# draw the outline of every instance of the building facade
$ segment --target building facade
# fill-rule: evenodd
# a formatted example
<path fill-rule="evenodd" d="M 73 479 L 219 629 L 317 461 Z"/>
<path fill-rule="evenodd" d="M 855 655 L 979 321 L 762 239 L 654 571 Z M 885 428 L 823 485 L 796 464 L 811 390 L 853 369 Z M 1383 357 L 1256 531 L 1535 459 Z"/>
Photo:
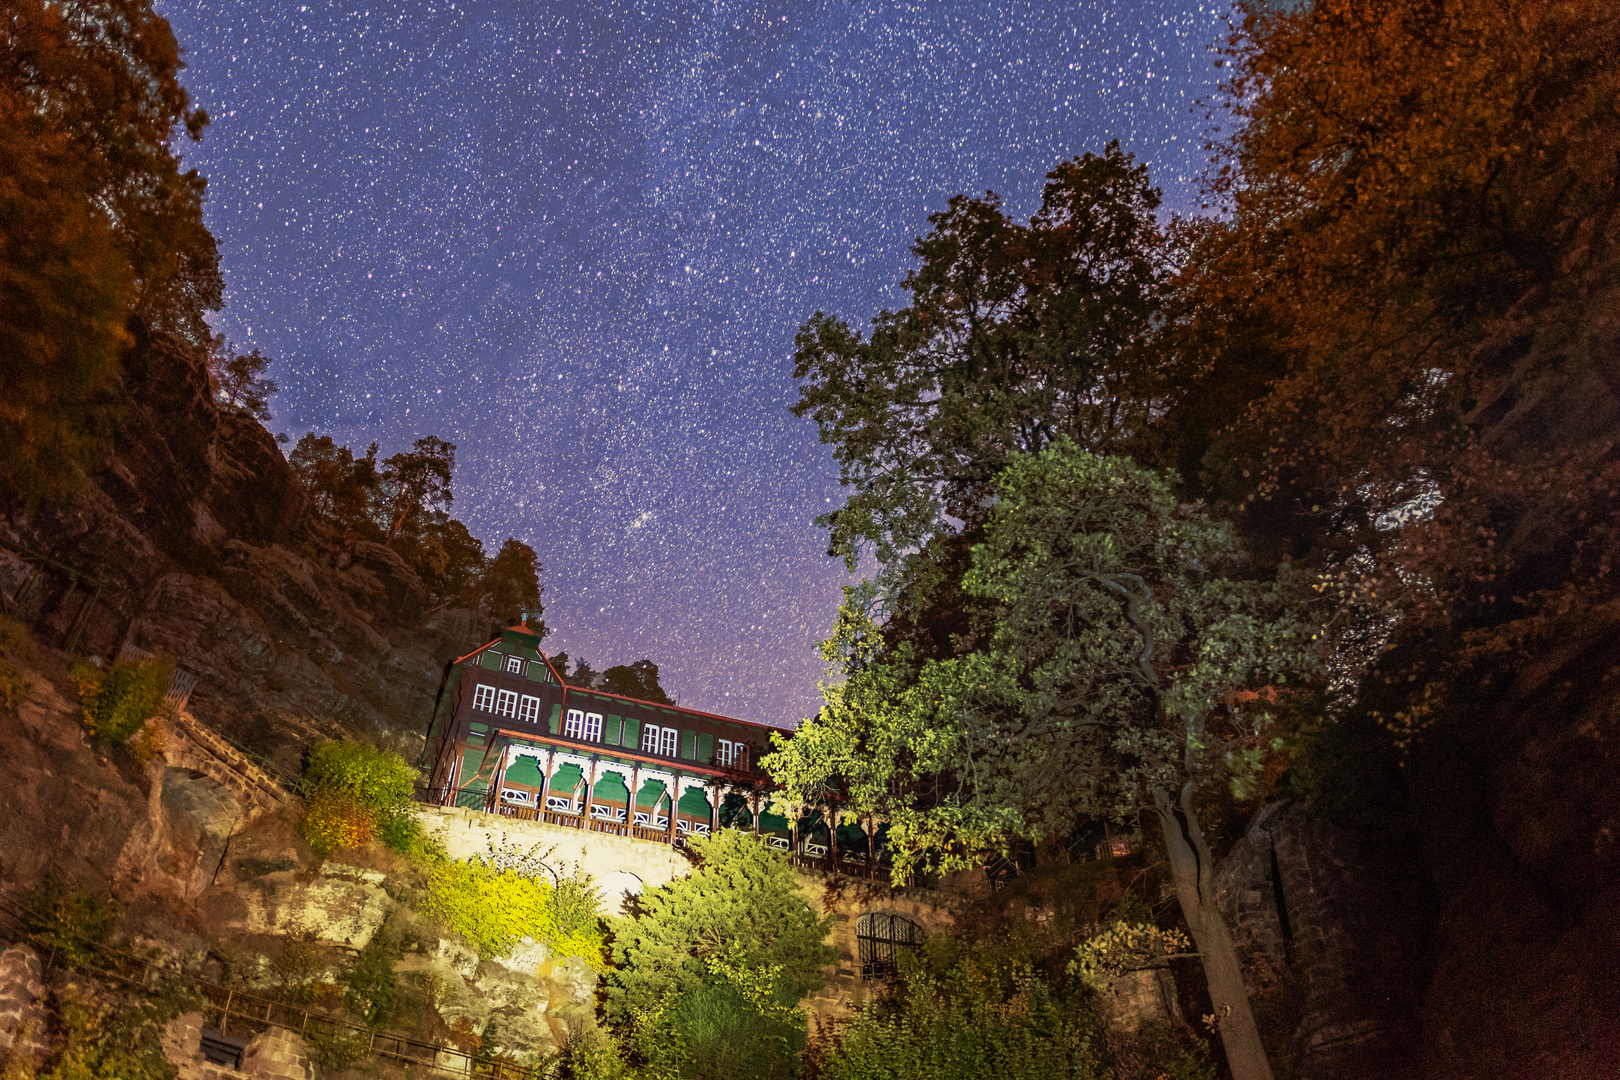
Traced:
<path fill-rule="evenodd" d="M 521 624 L 446 666 L 428 732 L 429 800 L 514 817 L 673 842 L 688 834 L 706 834 L 724 825 L 755 831 L 772 847 L 789 851 L 795 840 L 786 815 L 770 801 L 767 776 L 756 766 L 778 728 L 677 706 L 643 701 L 566 684 L 540 649 L 539 635 Z"/>

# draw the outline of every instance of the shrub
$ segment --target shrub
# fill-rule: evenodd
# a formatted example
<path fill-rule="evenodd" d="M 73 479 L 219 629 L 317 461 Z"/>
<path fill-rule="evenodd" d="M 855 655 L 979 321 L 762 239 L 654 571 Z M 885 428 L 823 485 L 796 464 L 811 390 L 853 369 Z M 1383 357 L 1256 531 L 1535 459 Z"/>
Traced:
<path fill-rule="evenodd" d="M 836 951 L 824 943 L 832 924 L 832 917 L 818 918 L 799 894 L 785 858 L 737 830 L 725 829 L 713 837 L 693 837 L 691 845 L 701 864 L 688 876 L 642 894 L 640 917 L 613 919 L 615 968 L 609 973 L 608 1012 L 615 1019 L 628 1018 L 634 1009 L 656 1009 L 669 993 L 684 994 L 718 982 L 705 961 L 733 950 L 736 963 L 754 967 L 776 966 L 781 999 L 796 1004 L 823 983 L 823 966 L 836 959 Z"/>
<path fill-rule="evenodd" d="M 1067 1000 L 1058 990 L 1041 981 L 1027 962 L 983 946 L 965 950 L 946 940 L 932 938 L 924 948 L 901 956 L 902 989 L 899 1004 L 876 1003 L 859 1010 L 840 1043 L 828 1050 L 818 1073 L 827 1080 L 953 1080 L 992 1076 L 1012 1080 L 1091 1080 L 1102 1073 L 1099 1028 L 1084 999 Z"/>
<path fill-rule="evenodd" d="M 28 941 L 38 949 L 54 954 L 58 962 L 77 967 L 92 960 L 115 926 L 119 914 L 110 900 L 79 887 L 67 884 L 53 871 L 47 871 L 30 891 L 24 901 L 24 920 Z"/>
<path fill-rule="evenodd" d="M 27 700 L 32 683 L 16 667 L 6 661 L 0 661 L 0 708 L 14 712 Z"/>
<path fill-rule="evenodd" d="M 414 814 L 412 796 L 418 773 L 397 754 L 357 742 L 329 740 L 313 746 L 307 755 L 303 785 L 305 812 L 302 828 L 304 837 L 316 854 L 324 857 L 340 847 L 359 846 L 379 837 L 393 849 L 407 855 L 430 850 Z"/>
<path fill-rule="evenodd" d="M 122 743 L 159 712 L 174 669 L 173 659 L 157 656 L 146 660 L 117 663 L 101 669 L 87 662 L 75 662 L 70 672 L 78 689 L 85 726 L 96 737 L 108 743 Z"/>
<path fill-rule="evenodd" d="M 555 956 L 581 956 L 601 966 L 604 937 L 597 913 L 597 896 L 588 876 L 580 874 L 564 879 L 557 888 L 536 873 L 498 868 L 495 861 L 476 857 L 465 861 L 444 860 L 435 868 L 428 887 L 422 910 L 471 942 L 484 958 L 507 956 L 523 937 L 545 942 Z"/>
<path fill-rule="evenodd" d="M 398 980 L 395 970 L 395 960 L 398 948 L 398 937 L 390 919 L 379 927 L 357 957 L 355 963 L 345 975 L 346 1003 L 364 1017 L 368 1025 L 375 1028 L 385 1023 L 392 1013 L 398 996 Z"/>

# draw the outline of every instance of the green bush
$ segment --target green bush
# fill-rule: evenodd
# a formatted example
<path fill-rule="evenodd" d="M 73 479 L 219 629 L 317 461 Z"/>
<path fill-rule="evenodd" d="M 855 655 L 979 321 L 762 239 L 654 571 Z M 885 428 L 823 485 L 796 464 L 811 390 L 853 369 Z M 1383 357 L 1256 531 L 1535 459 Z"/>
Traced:
<path fill-rule="evenodd" d="M 345 999 L 350 1008 L 364 1017 L 368 1025 L 374 1028 L 382 1026 L 391 1016 L 398 997 L 399 985 L 395 967 L 399 942 L 391 918 L 380 926 L 360 952 L 344 979 L 346 990 Z"/>
<path fill-rule="evenodd" d="M 1042 981 L 1024 960 L 984 947 L 965 949 L 944 939 L 931 939 L 924 949 L 901 956 L 902 992 L 898 1003 L 877 1003 L 861 1009 L 839 1043 L 827 1051 L 818 1074 L 828 1080 L 964 1080 L 991 1075 L 1003 1080 L 1092 1080 L 1102 1074 L 1100 1028 L 1083 994 L 1066 995 Z"/>
<path fill-rule="evenodd" d="M 833 919 L 818 917 L 800 896 L 786 858 L 737 830 L 725 829 L 714 837 L 694 837 L 690 846 L 701 862 L 690 875 L 642 894 L 640 917 L 613 919 L 615 968 L 608 973 L 608 1017 L 623 1021 L 634 1011 L 659 1008 L 669 994 L 687 994 L 717 982 L 706 961 L 734 950 L 741 964 L 754 967 L 775 966 L 779 972 L 779 992 L 795 1005 L 823 984 L 823 967 L 836 959 L 836 951 L 825 943 Z"/>
<path fill-rule="evenodd" d="M 419 774 L 396 753 L 353 741 L 328 740 L 315 745 L 308 753 L 302 787 L 305 809 L 301 832 L 315 853 L 324 857 L 340 847 L 358 847 L 378 837 L 391 848 L 407 855 L 431 851 L 415 817 L 412 795 Z"/>
<path fill-rule="evenodd" d="M 159 711 L 174 669 L 173 659 L 159 656 L 144 661 L 116 663 L 102 669 L 84 661 L 74 663 L 70 671 L 77 687 L 87 729 L 98 738 L 109 743 L 122 743 Z"/>
<path fill-rule="evenodd" d="M 588 876 L 581 874 L 563 880 L 557 888 L 536 873 L 497 868 L 495 861 L 476 858 L 464 861 L 444 860 L 435 867 L 427 889 L 422 910 L 471 942 L 483 957 L 505 956 L 525 937 L 545 942 L 555 956 L 581 956 L 600 967 L 605 940 L 597 911 L 597 896 Z"/>
<path fill-rule="evenodd" d="M 118 911 L 110 899 L 66 883 L 54 872 L 48 870 L 24 898 L 24 921 L 28 941 L 41 951 L 53 954 L 58 962 L 75 967 L 93 961 L 117 923 Z"/>

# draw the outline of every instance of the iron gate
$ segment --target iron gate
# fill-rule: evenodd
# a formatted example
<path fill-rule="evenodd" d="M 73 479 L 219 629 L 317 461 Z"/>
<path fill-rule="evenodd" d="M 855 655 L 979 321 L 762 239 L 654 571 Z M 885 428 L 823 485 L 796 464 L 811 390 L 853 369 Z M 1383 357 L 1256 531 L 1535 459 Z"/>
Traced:
<path fill-rule="evenodd" d="M 896 948 L 922 944 L 923 931 L 920 925 L 902 916 L 885 913 L 868 913 L 857 918 L 856 932 L 861 978 L 867 980 L 893 977 L 897 972 Z"/>

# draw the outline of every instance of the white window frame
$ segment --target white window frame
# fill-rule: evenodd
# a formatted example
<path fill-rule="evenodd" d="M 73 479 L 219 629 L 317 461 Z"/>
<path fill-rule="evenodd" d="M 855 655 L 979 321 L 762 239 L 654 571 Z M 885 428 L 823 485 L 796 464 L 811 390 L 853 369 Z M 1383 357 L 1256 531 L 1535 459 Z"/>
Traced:
<path fill-rule="evenodd" d="M 505 670 L 507 673 L 522 674 L 524 662 L 520 656 L 514 655 L 507 655 L 505 662 Z"/>
<path fill-rule="evenodd" d="M 659 745 L 659 734 L 662 729 L 657 725 L 647 724 L 643 727 L 641 743 L 641 753 L 646 754 L 657 754 Z"/>
<path fill-rule="evenodd" d="M 732 760 L 731 767 L 738 771 L 748 771 L 748 745 L 740 740 L 733 744 Z"/>
<path fill-rule="evenodd" d="M 485 711 L 493 711 L 495 700 L 495 687 L 488 685 L 479 685 L 475 688 L 472 707 L 476 710 Z"/>
<path fill-rule="evenodd" d="M 584 717 L 583 710 L 575 709 L 569 709 L 567 713 L 563 732 L 565 737 L 573 739 L 579 739 Z"/>
<path fill-rule="evenodd" d="M 497 715 L 516 718 L 517 714 L 518 699 L 519 695 L 514 691 L 504 690 L 498 690 L 497 701 L 495 711 Z"/>
<path fill-rule="evenodd" d="M 672 727 L 660 728 L 661 740 L 659 755 L 666 757 L 673 758 L 678 755 L 679 729 Z"/>
<path fill-rule="evenodd" d="M 598 713 L 587 713 L 584 718 L 583 741 L 600 742 L 603 723 L 603 715 Z"/>
<path fill-rule="evenodd" d="M 521 722 L 532 724 L 538 723 L 541 702 L 538 697 L 530 695 L 522 695 L 518 716 Z"/>
<path fill-rule="evenodd" d="M 716 739 L 716 764 L 722 767 L 732 767 L 736 748 L 741 745 L 727 739 Z"/>

